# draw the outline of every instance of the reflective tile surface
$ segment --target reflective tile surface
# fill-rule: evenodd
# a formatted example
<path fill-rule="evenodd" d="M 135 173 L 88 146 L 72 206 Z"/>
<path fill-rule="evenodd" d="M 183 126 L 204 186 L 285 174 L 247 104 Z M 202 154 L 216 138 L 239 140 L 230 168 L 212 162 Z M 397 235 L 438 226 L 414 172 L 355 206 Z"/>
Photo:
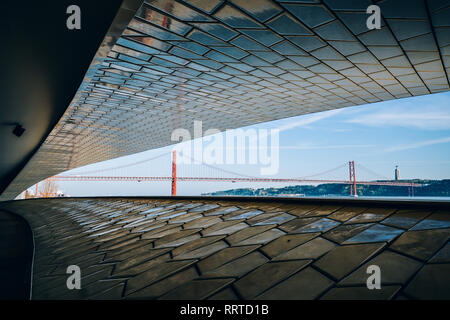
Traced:
<path fill-rule="evenodd" d="M 402 204 L 374 208 L 339 205 L 278 202 L 259 202 L 255 200 L 217 199 L 75 198 L 62 198 L 0 202 L 0 212 L 14 212 L 25 218 L 33 230 L 35 245 L 32 298 L 37 299 L 430 299 L 450 299 L 450 286 L 448 282 L 450 220 L 450 211 L 430 207 L 413 211 L 402 208 Z M 81 270 L 81 290 L 68 290 L 66 286 L 67 275 L 66 270 L 69 265 L 78 265 Z M 367 290 L 367 266 L 378 265 L 381 271 L 381 290 Z"/>

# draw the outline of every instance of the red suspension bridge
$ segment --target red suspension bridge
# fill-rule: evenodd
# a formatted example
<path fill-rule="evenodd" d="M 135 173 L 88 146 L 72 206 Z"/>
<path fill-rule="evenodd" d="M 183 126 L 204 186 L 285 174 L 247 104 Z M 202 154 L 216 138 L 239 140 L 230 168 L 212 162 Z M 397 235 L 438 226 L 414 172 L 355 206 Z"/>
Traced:
<path fill-rule="evenodd" d="M 171 182 L 171 193 L 174 197 L 177 193 L 177 182 L 226 182 L 279 183 L 318 184 L 343 184 L 350 185 L 350 195 L 357 196 L 357 185 L 364 185 L 393 186 L 408 187 L 410 195 L 414 196 L 414 187 L 422 187 L 423 185 L 419 183 L 400 181 L 392 181 L 385 177 L 383 180 L 369 181 L 356 180 L 355 160 L 332 169 L 306 177 L 290 178 L 273 178 L 250 176 L 223 169 L 207 164 L 202 164 L 213 171 L 228 175 L 229 176 L 211 176 L 177 175 L 177 154 L 175 150 L 172 153 L 172 175 L 148 176 L 107 175 L 98 175 L 98 173 L 123 169 L 127 167 L 149 162 L 168 154 L 168 152 L 155 157 L 133 163 L 115 167 L 98 170 L 88 171 L 81 174 L 63 175 L 57 175 L 49 178 L 48 180 L 57 181 L 123 181 L 150 182 Z M 349 179 L 312 179 L 316 176 L 323 175 L 342 168 L 348 166 Z M 375 175 L 382 176 L 360 165 L 359 167 Z M 95 172 L 97 175 L 90 175 Z"/>

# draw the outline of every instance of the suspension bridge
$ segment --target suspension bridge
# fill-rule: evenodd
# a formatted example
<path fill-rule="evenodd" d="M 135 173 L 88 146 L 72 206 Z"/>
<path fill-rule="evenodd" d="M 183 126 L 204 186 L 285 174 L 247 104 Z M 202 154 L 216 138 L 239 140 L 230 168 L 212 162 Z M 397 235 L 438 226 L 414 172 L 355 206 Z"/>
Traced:
<path fill-rule="evenodd" d="M 171 182 L 171 196 L 177 195 L 177 183 L 182 182 L 228 182 L 235 183 L 239 182 L 260 183 L 285 183 L 308 184 L 343 184 L 350 185 L 350 196 L 357 196 L 357 185 L 393 186 L 408 187 L 410 196 L 414 196 L 414 187 L 422 187 L 422 184 L 413 182 L 392 180 L 374 172 L 359 163 L 358 168 L 384 179 L 368 181 L 369 180 L 357 180 L 356 175 L 356 166 L 355 161 L 350 161 L 337 167 L 308 176 L 288 178 L 276 177 L 271 178 L 246 175 L 203 163 L 201 165 L 203 168 L 200 173 L 194 174 L 191 173 L 177 174 L 177 151 L 172 151 L 151 158 L 131 163 L 104 169 L 87 171 L 75 174 L 58 175 L 48 178 L 48 180 L 55 181 L 99 181 L 110 182 L 114 181 L 157 182 Z M 171 153 L 171 174 L 161 175 L 148 175 L 142 176 L 126 175 L 122 173 L 124 169 L 131 167 L 150 163 Z M 348 170 L 348 179 L 344 178 L 339 179 L 317 179 L 316 177 L 325 175 L 343 169 Z M 209 170 L 209 174 L 205 174 L 205 168 Z M 106 172 L 111 173 L 107 175 L 99 175 Z M 181 165 L 186 168 L 186 164 Z"/>

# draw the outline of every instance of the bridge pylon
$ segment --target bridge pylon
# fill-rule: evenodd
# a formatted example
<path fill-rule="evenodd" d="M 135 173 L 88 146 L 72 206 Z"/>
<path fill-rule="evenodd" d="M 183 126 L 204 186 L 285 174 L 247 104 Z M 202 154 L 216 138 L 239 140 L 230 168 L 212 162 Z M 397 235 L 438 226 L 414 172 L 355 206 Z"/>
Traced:
<path fill-rule="evenodd" d="M 349 161 L 349 173 L 350 191 L 350 195 L 353 196 L 357 196 L 356 182 L 355 165 L 355 161 Z"/>
<path fill-rule="evenodd" d="M 176 169 L 176 150 L 173 150 L 172 155 L 173 155 L 172 160 L 172 177 L 171 194 L 172 196 L 176 196 L 176 184 L 177 180 Z"/>

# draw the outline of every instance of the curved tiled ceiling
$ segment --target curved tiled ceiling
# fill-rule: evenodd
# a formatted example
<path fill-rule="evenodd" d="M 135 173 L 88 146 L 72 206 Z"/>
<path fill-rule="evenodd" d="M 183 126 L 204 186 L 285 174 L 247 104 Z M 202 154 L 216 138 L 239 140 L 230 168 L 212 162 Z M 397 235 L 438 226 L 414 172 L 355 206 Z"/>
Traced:
<path fill-rule="evenodd" d="M 318 0 L 290 1 L 255 0 L 155 0 L 143 3 L 105 59 L 92 65 L 75 97 L 62 118 L 38 151 L 0 198 L 12 198 L 29 186 L 47 177 L 72 168 L 171 144 L 171 131 L 180 127 L 192 130 L 193 120 L 203 120 L 203 128 L 216 128 L 222 130 L 309 113 L 449 90 L 450 56 L 450 1 L 395 0 L 383 1 Z M 382 18 L 381 29 L 368 30 L 366 8 L 372 4 L 380 5 Z"/>

